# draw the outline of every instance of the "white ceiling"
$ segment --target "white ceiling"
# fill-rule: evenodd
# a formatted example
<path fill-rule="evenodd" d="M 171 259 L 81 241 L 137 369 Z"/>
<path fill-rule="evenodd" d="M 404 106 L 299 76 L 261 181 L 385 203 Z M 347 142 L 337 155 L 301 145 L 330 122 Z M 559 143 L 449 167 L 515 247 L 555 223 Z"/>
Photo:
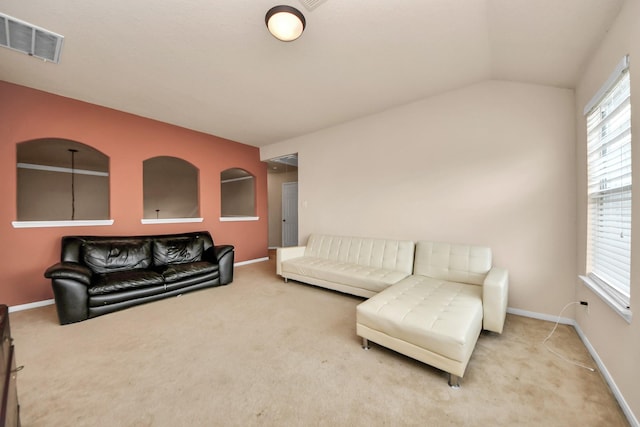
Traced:
<path fill-rule="evenodd" d="M 65 36 L 60 64 L 46 63 L 23 54 L 0 48 L 0 80 L 6 81 L 140 115 L 252 145 L 260 146 L 304 134 L 485 79 L 501 79 L 570 88 L 574 88 L 582 66 L 617 16 L 623 0 L 326 0 L 310 12 L 297 0 L 156 0 L 152 2 L 125 0 L 1 0 L 0 12 Z M 263 21 L 266 11 L 276 4 L 288 4 L 299 8 L 307 18 L 307 29 L 299 40 L 285 44 L 270 36 Z"/>

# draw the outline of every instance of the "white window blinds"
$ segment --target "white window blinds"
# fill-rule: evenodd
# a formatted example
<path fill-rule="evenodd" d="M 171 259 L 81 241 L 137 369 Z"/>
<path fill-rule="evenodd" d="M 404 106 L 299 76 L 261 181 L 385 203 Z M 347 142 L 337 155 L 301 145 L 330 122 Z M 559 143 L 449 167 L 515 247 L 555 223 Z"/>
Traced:
<path fill-rule="evenodd" d="M 587 270 L 589 277 L 601 286 L 603 290 L 625 307 L 629 308 L 630 300 L 631 204 L 632 172 L 631 151 L 631 125 L 630 80 L 628 69 L 628 61 L 626 56 L 622 63 L 589 105 L 587 116 L 588 178 L 588 211 L 589 229 L 587 255 Z"/>

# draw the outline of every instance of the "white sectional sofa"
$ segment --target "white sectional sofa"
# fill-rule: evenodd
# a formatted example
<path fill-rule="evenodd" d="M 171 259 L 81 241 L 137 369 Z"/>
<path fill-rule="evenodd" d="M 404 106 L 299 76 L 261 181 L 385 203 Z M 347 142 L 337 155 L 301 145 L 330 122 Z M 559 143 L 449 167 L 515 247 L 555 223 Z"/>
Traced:
<path fill-rule="evenodd" d="M 363 347 L 369 349 L 369 340 L 440 369 L 448 373 L 450 386 L 458 387 L 481 331 L 485 330 L 502 333 L 506 313 L 508 293 L 508 270 L 492 267 L 492 251 L 486 247 L 423 241 L 418 242 L 321 235 L 312 235 L 305 247 L 283 248 L 277 249 L 277 273 L 283 277 L 368 298 L 357 307 L 356 332 L 363 340 Z"/>

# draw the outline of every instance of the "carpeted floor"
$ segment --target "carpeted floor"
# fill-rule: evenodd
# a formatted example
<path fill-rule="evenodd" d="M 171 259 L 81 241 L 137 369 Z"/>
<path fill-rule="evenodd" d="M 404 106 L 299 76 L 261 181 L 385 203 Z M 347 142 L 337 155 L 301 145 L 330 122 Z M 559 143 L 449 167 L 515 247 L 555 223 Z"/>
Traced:
<path fill-rule="evenodd" d="M 359 298 L 293 282 L 285 283 L 275 275 L 275 263 L 271 261 L 237 267 L 234 282 L 228 286 L 208 289 L 128 309 L 72 325 L 58 326 L 54 305 L 10 314 L 18 365 L 25 365 L 17 380 L 23 426 L 470 426 L 624 426 L 629 425 L 601 375 L 566 363 L 547 351 L 542 344 L 554 324 L 509 314 L 503 335 L 482 333 L 459 390 L 449 388 L 443 372 L 373 344 L 370 351 L 363 351 L 355 331 L 355 308 Z M 560 325 L 549 344 L 569 358 L 595 366 L 572 326 Z"/>

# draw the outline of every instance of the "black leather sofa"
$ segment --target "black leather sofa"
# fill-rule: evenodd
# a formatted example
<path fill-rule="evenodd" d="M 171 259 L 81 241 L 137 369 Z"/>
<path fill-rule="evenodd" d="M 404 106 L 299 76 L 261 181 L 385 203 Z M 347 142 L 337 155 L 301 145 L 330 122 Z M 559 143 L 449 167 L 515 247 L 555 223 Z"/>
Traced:
<path fill-rule="evenodd" d="M 58 316 L 61 325 L 77 322 L 140 304 L 204 288 L 228 284 L 233 281 L 234 247 L 230 245 L 215 246 L 210 233 L 203 231 L 179 234 L 146 236 L 66 236 L 62 238 L 61 261 L 46 270 L 45 277 L 51 279 Z"/>

